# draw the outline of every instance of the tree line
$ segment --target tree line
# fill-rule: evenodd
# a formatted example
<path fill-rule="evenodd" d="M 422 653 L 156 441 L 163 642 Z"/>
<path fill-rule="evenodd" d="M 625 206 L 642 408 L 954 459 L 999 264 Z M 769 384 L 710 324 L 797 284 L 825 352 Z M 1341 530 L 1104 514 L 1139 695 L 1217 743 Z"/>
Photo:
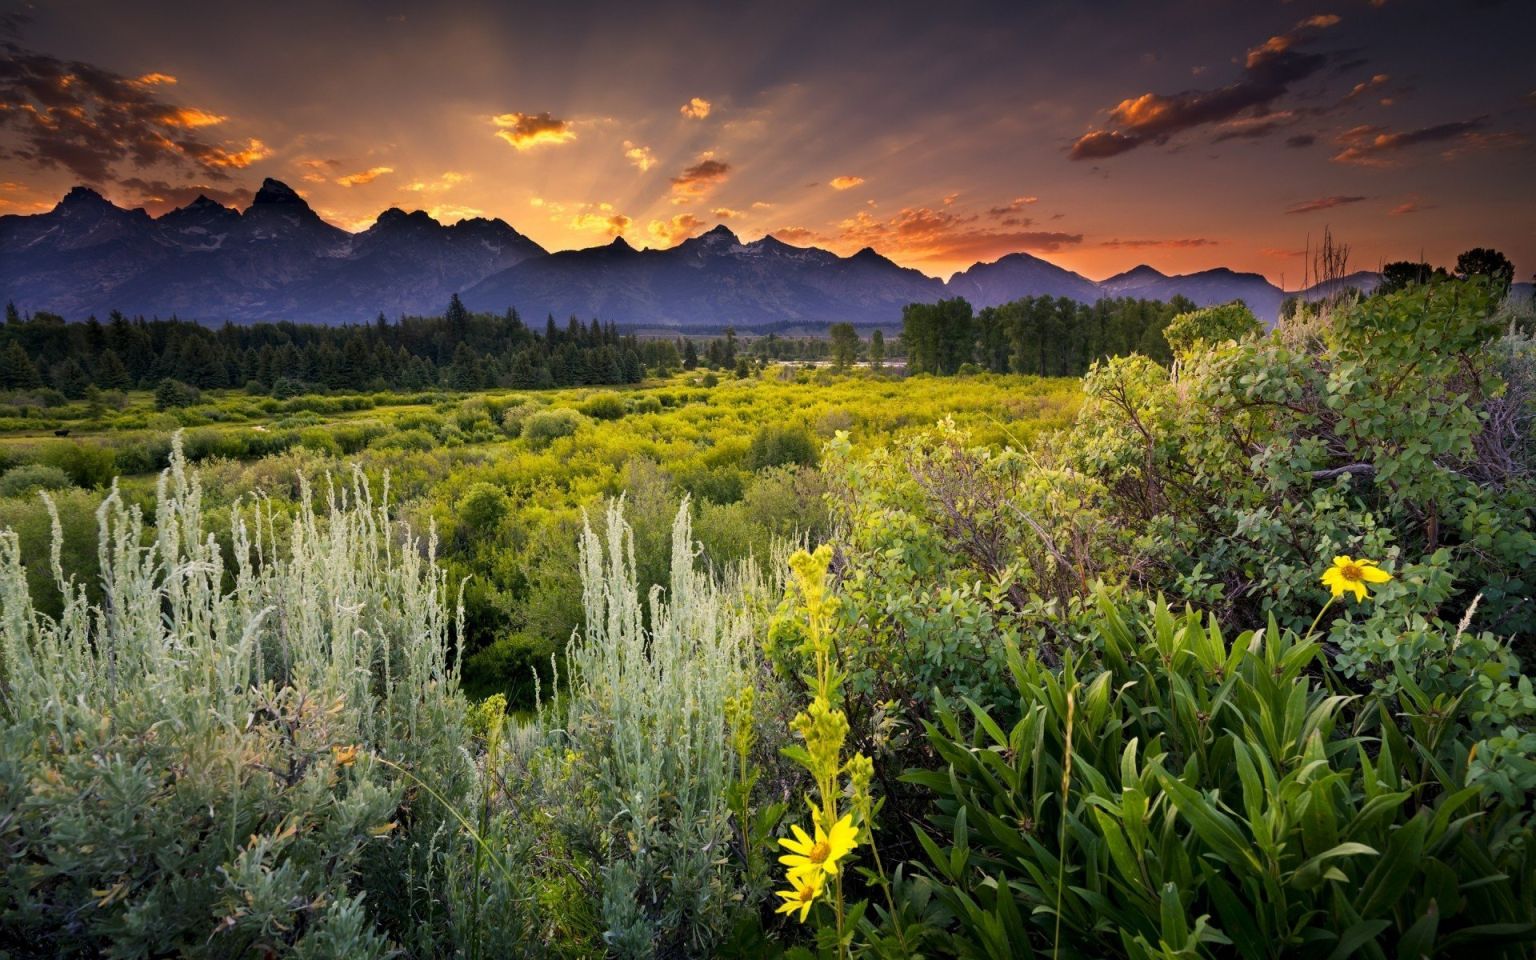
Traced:
<path fill-rule="evenodd" d="M 1163 363 L 1172 358 L 1162 331 L 1175 316 L 1195 310 L 1196 303 L 1178 295 L 1167 302 L 1128 298 L 1106 298 L 1089 305 L 1064 297 L 1041 296 L 1024 298 L 976 312 L 965 298 L 953 298 L 930 304 L 909 304 L 903 309 L 901 343 L 905 350 L 908 372 L 950 375 L 970 370 L 1048 376 L 1081 376 L 1096 359 L 1139 352 Z"/>
<path fill-rule="evenodd" d="M 499 315 L 469 312 L 455 295 L 441 317 L 405 316 L 392 323 L 381 315 L 375 323 L 332 327 L 284 322 L 210 328 L 190 321 L 134 318 L 115 312 L 103 323 L 94 318 L 77 324 L 43 311 L 24 317 L 10 304 L 0 335 L 0 388 L 15 390 L 53 388 L 68 398 L 83 397 L 91 387 L 106 390 L 145 389 L 169 381 L 200 389 L 242 387 L 286 395 L 330 389 L 530 388 L 639 382 L 650 367 L 680 364 L 677 347 L 669 341 L 645 342 L 595 320 L 586 325 L 573 316 L 563 327 L 548 317 L 541 332 L 526 325 L 514 309 Z"/>

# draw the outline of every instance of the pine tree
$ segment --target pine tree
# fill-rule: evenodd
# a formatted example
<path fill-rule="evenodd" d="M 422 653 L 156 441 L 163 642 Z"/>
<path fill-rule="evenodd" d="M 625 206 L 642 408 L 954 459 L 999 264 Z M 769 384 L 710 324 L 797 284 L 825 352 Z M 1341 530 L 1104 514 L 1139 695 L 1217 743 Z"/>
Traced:
<path fill-rule="evenodd" d="M 17 341 L 11 340 L 0 357 L 0 386 L 9 389 L 31 389 L 41 386 L 41 377 L 37 368 L 25 351 Z"/>
<path fill-rule="evenodd" d="M 126 390 L 132 386 L 132 380 L 127 369 L 116 352 L 108 348 L 97 357 L 95 368 L 94 383 L 104 389 Z"/>

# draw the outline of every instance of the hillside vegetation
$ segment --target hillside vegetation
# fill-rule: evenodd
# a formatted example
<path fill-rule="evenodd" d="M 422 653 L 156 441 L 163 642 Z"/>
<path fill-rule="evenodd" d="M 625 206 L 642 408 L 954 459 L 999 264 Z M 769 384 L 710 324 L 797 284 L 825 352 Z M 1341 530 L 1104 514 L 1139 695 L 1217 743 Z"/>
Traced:
<path fill-rule="evenodd" d="M 1051 319 L 1043 304 L 990 313 L 905 344 L 915 367 L 931 354 L 940 376 L 777 366 L 681 373 L 626 387 L 274 396 L 212 391 L 181 405 L 135 390 L 108 408 L 67 403 L 70 436 L 52 436 L 29 415 L 9 422 L 0 502 L 0 954 L 11 956 L 725 956 L 1270 958 L 1528 956 L 1536 933 L 1536 698 L 1530 672 L 1536 551 L 1536 351 L 1531 318 L 1475 276 L 1294 310 L 1268 331 L 1244 308 L 1170 311 L 1144 353 L 1074 341 L 1053 357 L 1089 366 L 1081 381 L 971 371 L 1019 368 L 1007 340 Z"/>

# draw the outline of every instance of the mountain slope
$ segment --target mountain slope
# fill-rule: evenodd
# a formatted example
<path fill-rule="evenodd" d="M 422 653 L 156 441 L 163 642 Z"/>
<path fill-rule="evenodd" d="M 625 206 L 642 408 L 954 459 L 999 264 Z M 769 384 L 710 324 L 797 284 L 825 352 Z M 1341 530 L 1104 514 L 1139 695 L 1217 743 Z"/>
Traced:
<path fill-rule="evenodd" d="M 528 317 L 601 317 L 624 325 L 645 326 L 825 324 L 844 320 L 860 324 L 893 323 L 906 303 L 939 299 L 945 291 L 940 281 L 894 263 L 868 249 L 846 258 L 819 249 L 792 247 L 770 237 L 744 244 L 725 226 L 720 226 L 667 250 L 636 250 L 619 238 L 606 246 L 562 252 L 521 262 L 466 290 L 463 299 L 471 309 L 498 311 L 513 304 Z"/>
<path fill-rule="evenodd" d="M 998 305 L 1027 296 L 1063 297 L 1089 303 L 1103 296 L 1094 282 L 1080 275 L 1028 254 L 1014 252 L 992 263 L 977 264 L 951 277 L 946 286 L 948 296 L 962 296 L 977 309 Z"/>

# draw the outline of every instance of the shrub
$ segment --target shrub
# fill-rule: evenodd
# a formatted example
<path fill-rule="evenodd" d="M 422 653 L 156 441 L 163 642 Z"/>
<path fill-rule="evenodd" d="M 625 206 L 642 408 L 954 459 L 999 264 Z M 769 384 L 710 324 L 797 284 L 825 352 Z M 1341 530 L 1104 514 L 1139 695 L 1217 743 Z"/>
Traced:
<path fill-rule="evenodd" d="M 542 410 L 528 417 L 523 425 L 522 438 L 535 448 L 546 447 L 556 439 L 572 435 L 586 422 L 586 418 L 576 411 L 562 408 L 551 410 Z"/>
<path fill-rule="evenodd" d="M 1363 949 L 1375 955 L 1521 957 L 1536 928 L 1536 834 L 1522 808 L 1479 803 L 1478 788 L 1465 786 L 1467 756 L 1442 753 L 1438 741 L 1464 718 L 1453 701 L 1426 715 L 1409 703 L 1335 696 L 1309 673 L 1321 648 L 1274 626 L 1227 640 L 1213 622 L 1156 605 L 1142 623 L 1101 595 L 1099 656 L 1069 656 L 1058 674 L 1033 657 L 1010 656 L 1019 701 L 1005 712 L 1019 720 L 1007 731 L 992 712 L 968 701 L 963 712 L 949 706 L 925 729 L 945 768 L 908 775 L 934 792 L 933 833 L 920 835 L 929 857 L 920 888 L 955 919 L 936 943 L 953 956 L 1014 956 L 1026 941 L 1073 956 L 1224 957 L 1336 956 Z M 1399 730 L 1397 717 L 1405 707 L 1412 722 Z"/>
<path fill-rule="evenodd" d="M 108 485 L 116 472 L 116 454 L 114 449 L 95 443 L 55 442 L 45 446 L 38 456 L 38 462 L 62 471 L 74 485 L 87 489 Z"/>
<path fill-rule="evenodd" d="M 521 435 L 525 423 L 529 417 L 540 409 L 540 405 L 530 402 L 523 402 L 508 407 L 502 412 L 500 420 L 502 430 L 508 437 L 517 437 Z"/>
<path fill-rule="evenodd" d="M 530 710 L 536 706 L 536 694 L 541 690 L 553 695 L 555 687 L 556 656 L 563 652 L 559 643 L 552 638 L 533 636 L 522 632 L 502 635 L 464 660 L 463 682 L 466 693 L 473 697 L 502 696 L 504 705 L 508 703 L 519 709 Z"/>
<path fill-rule="evenodd" d="M 305 496 L 280 537 L 273 508 L 259 504 L 235 518 L 229 567 L 205 524 L 200 485 L 178 450 L 160 490 L 152 537 L 140 512 L 111 494 L 102 506 L 100 604 L 73 578 L 57 584 L 67 600 L 58 620 L 39 615 L 32 598 L 16 533 L 0 532 L 0 665 L 6 685 L 0 712 L 0 842 L 14 862 L 38 867 L 0 872 L 0 939 L 6 950 L 38 955 L 228 956 L 243 953 L 383 957 L 402 941 L 423 952 L 452 951 L 451 931 L 432 907 L 457 895 L 449 879 L 469 851 L 434 797 L 463 798 L 474 777 L 461 746 L 464 704 L 446 657 L 446 585 L 427 551 L 399 547 L 391 522 L 359 479 L 336 494 L 323 517 Z"/>
<path fill-rule="evenodd" d="M 71 479 L 63 470 L 55 466 L 43 464 L 25 464 L 9 469 L 0 479 L 0 497 L 14 497 L 21 496 L 36 490 L 56 490 L 71 486 Z"/>
<path fill-rule="evenodd" d="M 564 725 L 579 762 L 572 775 L 592 784 L 597 794 L 594 815 L 605 837 L 600 845 L 603 867 L 601 911 L 608 948 L 621 956 L 708 955 L 734 925 L 754 911 L 764 891 L 728 851 L 733 841 L 731 793 L 744 767 L 735 751 L 726 703 L 753 685 L 756 619 L 738 591 L 762 594 L 748 579 L 726 587 L 695 570 L 687 508 L 680 509 L 674 526 L 670 590 L 650 597 L 648 628 L 633 567 L 630 535 L 617 504 L 606 513 L 606 544 L 587 526 L 580 541 L 585 627 L 566 652 L 572 674 Z"/>
<path fill-rule="evenodd" d="M 1257 627 L 1272 610 L 1284 626 L 1304 627 L 1316 608 L 1291 585 L 1306 582 L 1315 556 L 1348 553 L 1401 559 L 1401 565 L 1430 563 L 1446 575 L 1437 600 L 1395 592 L 1370 612 L 1390 620 L 1433 609 L 1437 602 L 1461 611 L 1481 591 L 1483 622 L 1498 633 L 1521 633 L 1536 550 L 1536 488 L 1520 465 L 1520 451 L 1532 435 L 1529 415 L 1513 415 L 1500 380 L 1500 335 L 1486 283 L 1455 281 L 1422 286 L 1344 307 L 1315 324 L 1186 354 L 1175 381 L 1167 370 L 1142 357 L 1121 357 L 1095 367 L 1083 381 L 1087 397 L 1077 424 L 1058 446 L 1061 463 L 1098 479 L 1110 494 L 1107 512 L 1136 543 L 1133 565 L 1140 583 L 1215 609 L 1224 622 Z M 1342 629 L 1349 618 L 1340 611 L 1334 622 Z"/>
<path fill-rule="evenodd" d="M 1240 300 L 1226 304 L 1199 309 L 1174 316 L 1163 331 L 1163 337 L 1176 355 L 1204 346 L 1208 347 L 1262 333 L 1265 327 Z"/>
<path fill-rule="evenodd" d="M 622 418 L 626 412 L 625 402 L 619 397 L 610 393 L 604 393 L 593 397 L 582 403 L 578 408 L 579 412 L 588 417 L 599 420 L 616 420 Z"/>
<path fill-rule="evenodd" d="M 748 465 L 755 470 L 771 467 L 795 465 L 815 466 L 818 459 L 818 442 L 812 433 L 801 424 L 787 426 L 771 425 L 759 429 L 753 437 L 747 458 Z"/>
<path fill-rule="evenodd" d="M 371 448 L 424 452 L 438 447 L 438 439 L 424 429 L 415 428 L 401 430 L 379 436 L 368 444 Z"/>

